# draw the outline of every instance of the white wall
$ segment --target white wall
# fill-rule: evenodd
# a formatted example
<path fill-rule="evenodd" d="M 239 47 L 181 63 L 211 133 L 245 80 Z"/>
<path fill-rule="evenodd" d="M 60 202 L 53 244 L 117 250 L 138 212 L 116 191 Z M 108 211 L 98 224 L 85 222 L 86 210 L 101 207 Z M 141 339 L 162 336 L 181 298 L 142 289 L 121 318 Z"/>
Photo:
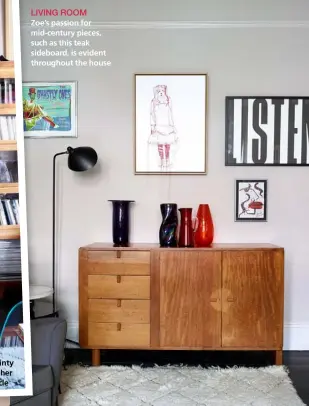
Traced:
<path fill-rule="evenodd" d="M 79 80 L 79 136 L 77 140 L 39 140 L 27 139 L 25 143 L 29 240 L 30 278 L 34 283 L 51 284 L 52 157 L 54 153 L 64 150 L 67 146 L 90 145 L 96 149 L 100 158 L 100 164 L 93 173 L 75 174 L 66 169 L 65 157 L 59 163 L 59 183 L 60 229 L 58 267 L 59 300 L 64 314 L 68 318 L 71 337 L 76 339 L 78 314 L 78 280 L 77 253 L 80 246 L 96 241 L 111 241 L 111 208 L 108 199 L 133 199 L 137 202 L 132 212 L 132 240 L 136 242 L 157 242 L 160 219 L 159 204 L 164 201 L 175 201 L 180 205 L 195 207 L 201 202 L 210 203 L 215 223 L 215 242 L 271 242 L 282 246 L 286 249 L 285 306 L 285 347 L 291 349 L 309 349 L 309 260 L 306 254 L 309 225 L 307 210 L 309 195 L 307 167 L 259 167 L 224 167 L 225 95 L 284 95 L 308 96 L 309 90 L 308 74 L 309 60 L 307 45 L 309 22 L 296 23 L 309 13 L 308 1 L 208 1 L 196 0 L 191 2 L 171 0 L 156 2 L 131 0 L 105 1 L 89 1 L 89 18 L 98 23 L 105 21 L 169 21 L 173 20 L 226 21 L 223 25 L 198 29 L 168 24 L 160 29 L 137 28 L 117 29 L 113 27 L 102 31 L 102 37 L 92 41 L 95 48 L 106 49 L 113 65 L 110 69 L 49 69 L 31 68 L 29 61 L 29 27 L 22 26 L 23 71 L 24 81 L 37 80 Z M 208 174 L 204 176 L 133 176 L 133 74 L 142 72 L 149 73 L 209 73 L 208 158 Z M 268 222 L 259 224 L 240 224 L 234 222 L 234 179 L 244 177 L 268 178 L 269 183 Z M 70 7 L 85 7 L 85 2 L 72 0 L 60 1 L 45 0 L 43 8 Z M 29 21 L 29 8 L 41 7 L 39 0 L 21 1 L 21 18 L 24 23 Z M 246 28 L 239 21 L 251 21 Z"/>

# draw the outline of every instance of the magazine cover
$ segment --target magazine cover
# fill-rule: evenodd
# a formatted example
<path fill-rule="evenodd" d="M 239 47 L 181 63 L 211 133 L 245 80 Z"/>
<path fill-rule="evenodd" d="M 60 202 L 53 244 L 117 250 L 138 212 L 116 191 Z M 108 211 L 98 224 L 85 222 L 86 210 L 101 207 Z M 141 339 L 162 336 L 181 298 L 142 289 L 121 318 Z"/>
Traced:
<path fill-rule="evenodd" d="M 20 39 L 19 5 L 19 0 L 4 0 L 4 12 L 0 14 L 2 31 L 4 35 L 0 42 L 0 173 L 0 397 L 32 395 L 32 379 L 30 325 L 30 315 L 27 238 L 25 179 L 22 102 Z"/>
<path fill-rule="evenodd" d="M 20 0 L 20 44 L 22 71 L 22 89 L 16 88 L 16 100 L 22 104 L 22 120 L 17 123 L 24 136 L 30 287 L 29 297 L 23 292 L 23 319 L 17 317 L 19 299 L 9 293 L 6 313 L 12 321 L 5 334 L 14 334 L 14 348 L 20 352 L 20 328 L 26 333 L 25 307 L 30 302 L 33 396 L 25 402 L 18 400 L 18 406 L 296 406 L 309 405 L 309 268 L 308 243 L 309 89 L 309 0 Z M 7 149 L 0 153 L 0 174 L 4 182 L 15 184 L 24 160 Z M 15 214 L 17 199 L 13 193 L 11 202 L 4 202 L 3 211 Z M 19 248 L 5 240 L 2 250 L 13 257 Z M 3 93 L 9 103 L 15 93 Z M 3 137 L 9 137 L 3 122 Z"/>

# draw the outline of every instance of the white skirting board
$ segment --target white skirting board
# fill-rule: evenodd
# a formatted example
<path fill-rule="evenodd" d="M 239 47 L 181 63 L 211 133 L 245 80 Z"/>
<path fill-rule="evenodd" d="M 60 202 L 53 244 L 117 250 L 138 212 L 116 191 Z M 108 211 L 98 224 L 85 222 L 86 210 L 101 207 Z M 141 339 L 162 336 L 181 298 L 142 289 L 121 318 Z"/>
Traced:
<path fill-rule="evenodd" d="M 305 351 L 309 351 L 309 324 L 287 323 L 284 326 L 284 350 Z"/>
<path fill-rule="evenodd" d="M 286 323 L 284 327 L 284 350 L 303 351 L 309 351 L 309 324 Z M 68 321 L 67 338 L 74 341 L 78 341 L 78 322 L 74 321 Z"/>
<path fill-rule="evenodd" d="M 78 342 L 79 338 L 78 326 L 78 322 L 76 321 L 67 321 L 67 339 L 69 339 L 73 341 Z"/>

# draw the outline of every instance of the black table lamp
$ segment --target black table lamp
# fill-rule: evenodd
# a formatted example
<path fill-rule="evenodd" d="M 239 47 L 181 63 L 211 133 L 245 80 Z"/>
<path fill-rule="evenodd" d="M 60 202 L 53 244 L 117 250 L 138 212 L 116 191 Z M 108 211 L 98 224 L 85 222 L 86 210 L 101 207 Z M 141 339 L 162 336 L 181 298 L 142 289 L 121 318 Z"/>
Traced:
<path fill-rule="evenodd" d="M 78 147 L 76 148 L 68 147 L 66 151 L 55 154 L 53 158 L 53 217 L 52 222 L 53 220 L 52 242 L 53 246 L 52 263 L 52 270 L 53 278 L 52 282 L 53 292 L 53 315 L 58 315 L 58 309 L 56 312 L 55 293 L 55 273 L 56 251 L 55 247 L 56 229 L 55 223 L 56 211 L 56 173 L 55 169 L 56 163 L 56 159 L 58 156 L 68 154 L 68 168 L 73 171 L 78 172 L 82 172 L 92 168 L 96 165 L 98 158 L 96 151 L 90 147 Z"/>

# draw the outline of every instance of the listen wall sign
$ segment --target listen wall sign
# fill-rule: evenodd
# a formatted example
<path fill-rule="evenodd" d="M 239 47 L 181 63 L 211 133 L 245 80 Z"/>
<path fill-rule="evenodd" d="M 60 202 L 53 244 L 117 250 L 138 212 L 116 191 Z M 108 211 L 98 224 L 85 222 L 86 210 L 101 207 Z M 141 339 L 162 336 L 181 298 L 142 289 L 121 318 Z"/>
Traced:
<path fill-rule="evenodd" d="M 244 165 L 248 166 L 255 165 L 262 166 L 266 165 L 279 166 L 309 166 L 309 97 L 226 97 L 226 133 L 225 162 L 226 166 Z"/>

